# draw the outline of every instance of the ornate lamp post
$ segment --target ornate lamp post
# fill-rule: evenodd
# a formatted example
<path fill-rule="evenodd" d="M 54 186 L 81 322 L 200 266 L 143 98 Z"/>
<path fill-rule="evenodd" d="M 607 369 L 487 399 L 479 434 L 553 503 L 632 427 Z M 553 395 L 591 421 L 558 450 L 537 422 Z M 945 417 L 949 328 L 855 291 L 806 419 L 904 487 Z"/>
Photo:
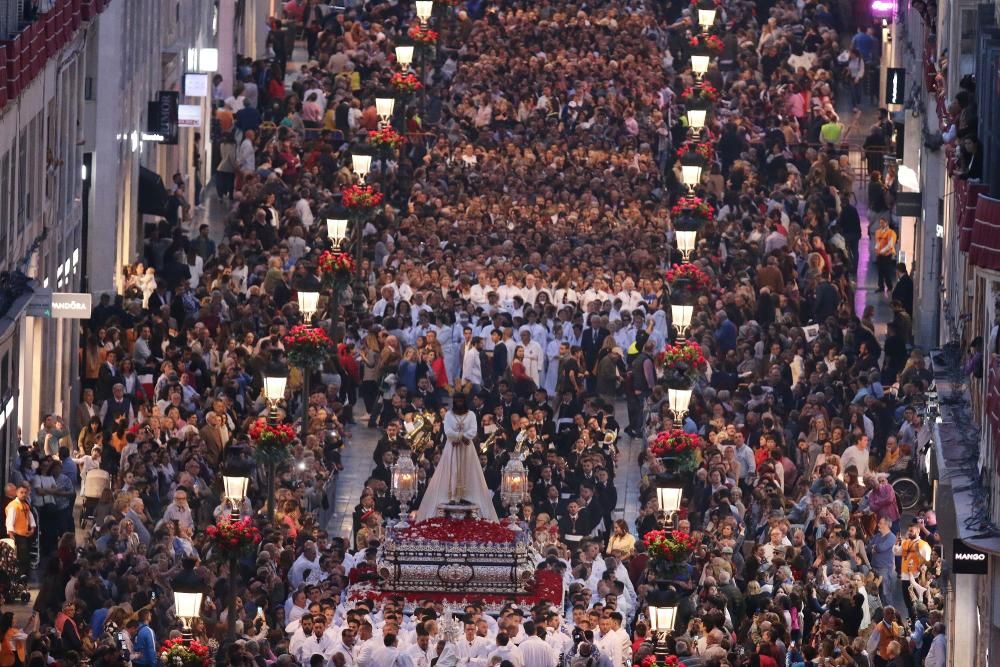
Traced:
<path fill-rule="evenodd" d="M 347 237 L 348 219 L 326 219 L 328 236 L 334 249 L 339 249 Z"/>
<path fill-rule="evenodd" d="M 285 340 L 286 346 L 289 352 L 289 359 L 302 370 L 303 378 L 303 392 L 302 396 L 300 436 L 301 441 L 305 443 L 308 431 L 307 426 L 307 412 L 310 393 L 311 374 L 314 369 L 321 361 L 321 356 L 324 351 L 321 346 L 318 350 L 312 340 L 319 344 L 323 344 L 325 336 L 311 325 L 312 318 L 318 308 L 319 292 L 299 291 L 297 295 L 299 310 L 303 318 L 302 328 L 294 327 Z"/>
<path fill-rule="evenodd" d="M 687 331 L 690 326 L 693 315 L 694 306 L 685 304 L 675 304 L 671 303 L 670 307 L 671 311 L 671 320 L 677 332 L 677 342 L 681 342 L 685 340 Z"/>
<path fill-rule="evenodd" d="M 717 9 L 715 3 L 709 0 L 698 3 L 697 12 L 698 23 L 703 33 L 707 33 L 715 24 L 717 15 Z"/>
<path fill-rule="evenodd" d="M 677 484 L 664 480 L 659 480 L 656 488 L 658 505 L 663 517 L 663 524 L 665 528 L 672 529 L 676 524 L 677 515 L 680 508 L 683 495 L 683 487 Z"/>
<path fill-rule="evenodd" d="M 184 635 L 190 638 L 191 623 L 193 619 L 201 617 L 201 608 L 203 597 L 203 590 L 191 582 L 176 580 L 172 583 L 173 591 L 175 615 L 182 621 Z"/>
<path fill-rule="evenodd" d="M 691 55 L 691 63 L 692 71 L 696 79 L 701 79 L 708 71 L 710 63 L 710 56 L 706 54 L 700 54 L 696 53 Z"/>
<path fill-rule="evenodd" d="M 688 411 L 693 391 L 691 388 L 667 388 L 667 393 L 669 406 L 674 418 L 682 422 Z"/>
<path fill-rule="evenodd" d="M 416 0 L 415 5 L 415 12 L 419 21 L 426 26 L 432 14 L 434 4 L 433 0 Z"/>
<path fill-rule="evenodd" d="M 375 99 L 376 105 L 376 112 L 378 116 L 380 129 L 390 125 L 394 110 L 396 101 L 394 97 L 384 97 L 380 96 Z"/>
<path fill-rule="evenodd" d="M 686 115 L 689 127 L 697 133 L 699 133 L 705 126 L 707 121 L 708 109 L 706 108 L 688 108 L 686 111 Z"/>
<path fill-rule="evenodd" d="M 395 47 L 395 51 L 396 59 L 400 66 L 404 70 L 409 69 L 414 59 L 414 45 L 400 45 Z"/>
<path fill-rule="evenodd" d="M 240 517 L 240 509 L 245 498 L 249 478 L 231 471 L 229 471 L 223 475 L 225 498 L 230 507 L 228 522 L 232 520 L 232 515 L 235 511 L 238 521 Z M 231 644 L 236 638 L 236 602 L 237 596 L 236 573 L 238 568 L 237 551 L 231 550 L 228 554 L 229 582 L 227 601 L 227 642 Z"/>
<path fill-rule="evenodd" d="M 687 188 L 690 194 L 693 194 L 695 188 L 700 182 L 705 160 L 699 155 L 693 151 L 689 151 L 680 157 L 682 182 Z"/>
<path fill-rule="evenodd" d="M 673 631 L 677 613 L 677 607 L 675 602 L 667 602 L 667 597 L 662 594 L 656 597 L 663 598 L 663 602 L 649 604 L 647 611 L 651 630 L 654 634 L 655 641 L 654 650 L 660 663 L 664 662 L 666 654 L 666 639 Z"/>
<path fill-rule="evenodd" d="M 372 156 L 370 155 L 356 152 L 351 155 L 352 163 L 352 168 L 355 174 L 358 176 L 361 183 L 365 183 L 371 168 Z"/>
<path fill-rule="evenodd" d="M 278 403 L 284 398 L 287 381 L 287 376 L 263 376 L 263 394 L 269 408 L 267 421 L 269 426 L 278 426 Z M 272 457 L 268 457 L 266 462 L 267 482 L 267 510 L 269 523 L 273 523 L 275 506 L 274 488 L 275 484 L 277 461 Z"/>
<path fill-rule="evenodd" d="M 416 468 L 410 456 L 403 454 L 391 468 L 391 491 L 401 505 L 400 511 L 401 519 L 397 526 L 403 528 L 407 526 L 406 519 L 409 513 L 409 503 L 416 496 L 417 488 L 417 473 Z"/>
<path fill-rule="evenodd" d="M 527 480 L 527 473 L 521 461 L 517 458 L 512 458 L 507 463 L 502 473 L 501 488 L 501 502 L 508 507 L 511 517 L 517 513 L 517 506 L 525 499 Z"/>

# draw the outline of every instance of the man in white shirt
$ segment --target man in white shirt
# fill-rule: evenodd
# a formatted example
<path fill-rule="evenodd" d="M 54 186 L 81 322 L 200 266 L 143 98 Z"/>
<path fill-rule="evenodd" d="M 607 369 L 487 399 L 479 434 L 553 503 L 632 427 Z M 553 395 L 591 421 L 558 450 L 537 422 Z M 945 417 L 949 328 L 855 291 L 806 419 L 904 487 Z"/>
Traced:
<path fill-rule="evenodd" d="M 470 290 L 470 299 L 473 305 L 480 307 L 485 307 L 488 303 L 488 294 L 490 290 L 488 283 L 488 276 L 482 271 L 478 276 L 478 280 L 477 284 L 473 285 Z"/>
<path fill-rule="evenodd" d="M 478 337 L 473 337 L 470 346 L 466 349 L 462 369 L 462 379 L 472 384 L 474 390 L 477 394 L 483 383 L 483 375 L 480 352 L 482 348 L 482 339 Z"/>
<path fill-rule="evenodd" d="M 381 640 L 376 640 L 373 636 L 373 630 L 371 622 L 367 620 L 363 620 L 358 626 L 357 645 L 354 650 L 357 667 L 370 667 L 374 653 L 380 646 Z"/>
<path fill-rule="evenodd" d="M 390 633 L 385 635 L 383 641 L 383 646 L 375 650 L 372 655 L 370 663 L 370 667 L 415 667 L 410 655 L 398 648 L 396 635 Z"/>
<path fill-rule="evenodd" d="M 513 644 L 505 632 L 501 632 L 497 634 L 496 641 L 497 647 L 487 656 L 487 663 L 492 665 L 494 658 L 498 658 L 500 662 L 507 660 L 511 662 L 514 667 L 525 667 L 523 657 L 518 647 Z"/>
<path fill-rule="evenodd" d="M 422 626 L 418 626 L 415 643 L 406 650 L 406 654 L 409 656 L 413 663 L 414 667 L 431 667 L 432 660 L 437 657 L 436 652 L 431 645 L 430 637 Z"/>
<path fill-rule="evenodd" d="M 244 175 L 252 174 L 256 168 L 254 140 L 256 135 L 255 130 L 247 130 L 243 140 L 238 148 L 236 157 L 237 167 L 240 173 Z"/>
<path fill-rule="evenodd" d="M 866 476 L 870 473 L 870 454 L 868 448 L 868 435 L 860 435 L 852 446 L 848 447 L 841 456 L 841 469 L 844 470 L 851 466 L 855 467 L 862 478 Z"/>
<path fill-rule="evenodd" d="M 308 579 L 317 578 L 321 570 L 320 561 L 315 542 L 311 541 L 307 541 L 304 546 L 302 554 L 294 562 L 289 571 L 288 579 L 291 586 L 296 588 L 300 586 Z"/>
<path fill-rule="evenodd" d="M 521 328 L 520 335 L 524 349 L 524 360 L 525 370 L 527 374 L 534 382 L 536 386 L 541 386 L 541 380 L 542 370 L 544 366 L 544 351 L 538 341 L 533 340 L 530 328 L 526 326 Z"/>
<path fill-rule="evenodd" d="M 356 667 L 357 663 L 355 652 L 359 647 L 356 639 L 355 630 L 350 627 L 344 627 L 341 632 L 340 641 L 335 643 L 331 656 L 335 654 L 339 653 L 343 656 L 345 667 Z"/>
<path fill-rule="evenodd" d="M 639 307 L 643 302 L 642 294 L 635 290 L 634 281 L 630 278 L 626 278 L 623 284 L 623 289 L 615 296 L 622 301 L 621 311 L 631 312 Z"/>
<path fill-rule="evenodd" d="M 478 636 L 476 632 L 476 624 L 467 621 L 464 625 L 464 636 L 456 641 L 454 649 L 460 664 L 470 667 L 485 667 L 492 646 L 490 641 L 485 637 Z"/>
<path fill-rule="evenodd" d="M 524 623 L 524 628 L 527 638 L 518 645 L 524 661 L 524 667 L 556 667 L 558 655 L 544 640 L 545 632 L 544 628 L 536 628 L 532 620 Z"/>
<path fill-rule="evenodd" d="M 325 660 L 324 664 L 328 665 L 335 646 L 335 641 L 325 634 L 326 626 L 326 618 L 321 614 L 313 618 L 312 631 L 296 648 L 295 657 L 301 665 L 309 664 L 312 656 L 318 654 L 323 656 Z"/>
<path fill-rule="evenodd" d="M 626 660 L 630 660 L 632 655 L 631 644 L 627 634 L 621 629 L 622 615 L 616 611 L 601 617 L 599 622 L 600 636 L 596 643 L 600 651 L 609 658 L 613 667 L 624 667 Z"/>

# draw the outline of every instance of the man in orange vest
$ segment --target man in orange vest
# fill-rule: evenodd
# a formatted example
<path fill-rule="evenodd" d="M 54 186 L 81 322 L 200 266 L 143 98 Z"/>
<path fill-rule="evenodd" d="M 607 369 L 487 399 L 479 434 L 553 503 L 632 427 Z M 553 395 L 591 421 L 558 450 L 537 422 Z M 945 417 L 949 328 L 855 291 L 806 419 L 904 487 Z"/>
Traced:
<path fill-rule="evenodd" d="M 24 482 L 18 486 L 15 498 L 8 503 L 5 509 L 5 523 L 7 534 L 14 539 L 19 575 L 25 575 L 29 574 L 31 559 L 31 547 L 34 535 L 37 528 L 34 516 L 28 502 L 30 487 L 28 483 Z"/>
<path fill-rule="evenodd" d="M 921 537 L 919 524 L 915 522 L 908 527 L 906 536 L 894 550 L 895 554 L 901 557 L 901 568 L 900 579 L 902 583 L 904 601 L 911 617 L 914 616 L 913 603 L 909 584 L 919 576 L 921 566 L 929 562 L 932 553 L 931 546 Z"/>
<path fill-rule="evenodd" d="M 867 642 L 867 649 L 872 658 L 873 667 L 883 667 L 889 664 L 898 654 L 898 644 L 897 639 L 902 636 L 903 629 L 896 623 L 896 612 L 892 606 L 884 606 L 883 611 L 883 618 L 874 628 Z"/>

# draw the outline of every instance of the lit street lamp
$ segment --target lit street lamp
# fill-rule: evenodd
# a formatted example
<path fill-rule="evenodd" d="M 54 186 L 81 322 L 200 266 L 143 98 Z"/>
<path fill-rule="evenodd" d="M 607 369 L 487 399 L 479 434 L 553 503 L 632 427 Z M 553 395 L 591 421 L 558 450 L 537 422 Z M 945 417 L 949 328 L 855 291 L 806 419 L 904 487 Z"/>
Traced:
<path fill-rule="evenodd" d="M 688 411 L 693 391 L 689 388 L 680 389 L 668 388 L 667 390 L 669 406 L 675 420 L 682 422 Z"/>
<path fill-rule="evenodd" d="M 396 59 L 402 69 L 405 70 L 411 66 L 414 56 L 414 46 L 410 45 L 400 45 L 395 47 L 395 51 Z"/>
<path fill-rule="evenodd" d="M 703 54 L 691 54 L 691 63 L 692 71 L 696 78 L 699 79 L 707 73 L 710 63 L 710 56 Z"/>
<path fill-rule="evenodd" d="M 666 481 L 660 481 L 657 485 L 656 490 L 659 509 L 663 516 L 663 523 L 665 528 L 672 529 L 676 524 L 677 515 L 680 509 L 683 495 L 683 487 Z"/>
<path fill-rule="evenodd" d="M 347 238 L 348 219 L 327 219 L 327 229 L 328 237 L 335 249 L 339 248 Z"/>
<path fill-rule="evenodd" d="M 416 0 L 415 5 L 415 11 L 418 19 L 422 24 L 426 24 L 433 12 L 433 0 Z"/>
<path fill-rule="evenodd" d="M 384 127 L 389 125 L 394 111 L 396 99 L 392 97 L 376 97 L 376 112 L 379 119 L 380 127 Z"/>
<path fill-rule="evenodd" d="M 263 380 L 263 394 L 269 408 L 268 413 L 268 423 L 273 426 L 278 424 L 278 402 L 284 398 L 287 381 L 287 376 L 264 375 Z M 274 489 L 276 473 L 276 463 L 273 458 L 268 458 L 266 463 L 267 479 L 267 508 L 269 523 L 273 523 L 275 507 L 275 498 Z"/>
<path fill-rule="evenodd" d="M 354 153 L 351 157 L 352 161 L 352 168 L 355 174 L 357 174 L 361 182 L 365 182 L 370 171 L 372 159 L 372 155 Z"/>
<path fill-rule="evenodd" d="M 677 338 L 678 342 L 682 341 L 686 338 L 686 334 L 692 320 L 694 307 L 693 305 L 679 304 L 670 304 L 672 322 L 677 332 Z"/>
<path fill-rule="evenodd" d="M 699 133 L 705 126 L 707 121 L 708 109 L 688 108 L 686 112 L 686 115 L 689 127 L 697 133 Z"/>

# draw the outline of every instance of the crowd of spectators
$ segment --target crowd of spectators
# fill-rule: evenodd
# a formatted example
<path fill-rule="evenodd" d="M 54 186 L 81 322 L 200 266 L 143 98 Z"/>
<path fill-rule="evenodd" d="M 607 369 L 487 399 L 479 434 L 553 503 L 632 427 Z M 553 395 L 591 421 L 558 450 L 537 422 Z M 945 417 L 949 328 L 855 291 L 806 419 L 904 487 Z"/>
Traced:
<path fill-rule="evenodd" d="M 240 60 L 231 98 L 217 76 L 211 142 L 214 189 L 190 193 L 177 177 L 164 221 L 148 228 L 142 263 L 129 269 L 122 295 L 102 297 L 82 336 L 83 401 L 69 418 L 50 416 L 15 460 L 5 527 L 19 539 L 18 568 L 32 569 L 25 545 L 37 525 L 37 616 L 21 629 L 4 615 L 0 664 L 131 664 L 152 667 L 164 640 L 181 635 L 171 593 L 178 580 L 202 582 L 207 595 L 187 633 L 228 664 L 394 667 L 470 664 L 494 667 L 646 667 L 656 647 L 688 665 L 945 665 L 935 517 L 931 511 L 902 516 L 889 479 L 909 468 L 927 438 L 922 398 L 932 379 L 912 341 L 913 291 L 905 265 L 896 263 L 889 183 L 863 226 L 857 203 L 857 175 L 843 142 L 860 115 L 839 116 L 840 96 L 863 102 L 863 68 L 877 68 L 879 43 L 841 3 L 725 0 L 717 6 L 721 50 L 703 79 L 721 93 L 700 136 L 687 127 L 680 96 L 694 85 L 689 38 L 698 33 L 696 8 L 674 1 L 437 3 L 438 48 L 421 47 L 412 69 L 423 90 L 399 99 L 392 123 L 408 140 L 397 153 L 374 160 L 368 183 L 385 195 L 385 205 L 350 241 L 360 276 L 334 301 L 316 273 L 317 255 L 330 247 L 324 220 L 345 215 L 339 193 L 355 180 L 350 157 L 380 125 L 374 102 L 400 70 L 394 52 L 416 20 L 411 2 L 333 4 L 293 0 L 269 34 L 269 61 Z M 497 491 L 503 465 L 518 454 L 529 471 L 530 499 L 512 510 L 529 526 L 544 567 L 564 574 L 566 603 L 504 608 L 497 619 L 469 600 L 462 637 L 439 641 L 441 604 L 357 601 L 348 588 L 372 578 L 376 546 L 401 509 L 390 493 L 392 464 L 412 456 L 424 489 L 443 446 L 441 418 L 456 391 L 469 394 L 487 485 Z M 657 645 L 644 608 L 653 589 L 643 535 L 661 525 L 654 485 L 664 466 L 644 445 L 658 432 L 675 428 L 699 435 L 703 445 L 677 528 L 693 535 L 700 546 L 668 586 L 680 602 L 676 630 Z M 713 281 L 685 333 L 673 327 L 664 270 L 680 261 L 671 211 L 687 193 L 677 155 L 687 142 L 712 147 L 696 195 L 713 207 L 690 260 Z M 267 520 L 265 466 L 254 466 L 249 424 L 267 412 L 262 377 L 276 371 L 290 377 L 278 416 L 306 434 L 276 471 L 274 522 Z M 233 511 L 223 496 L 222 471 L 239 463 L 254 470 L 240 513 L 261 527 L 263 542 L 233 570 L 214 555 L 205 528 Z M 295 295 L 301 290 L 323 290 L 314 324 L 333 330 L 339 345 L 313 374 L 302 428 L 302 370 L 288 364 L 282 337 L 302 319 Z M 675 420 L 655 375 L 655 356 L 681 334 L 700 345 L 709 365 L 685 418 Z M 351 534 L 331 533 L 342 450 L 377 428 L 372 471 L 357 502 Z M 869 309 L 855 312 L 855 276 L 871 256 L 894 316 L 882 337 Z M 204 197 L 219 197 L 227 211 L 223 238 L 192 222 Z M 640 510 L 623 515 L 621 466 L 640 467 Z M 225 643 L 231 588 L 236 587 L 236 643 Z M 94 473 L 109 480 L 99 495 L 76 503 Z M 297 33 L 304 38 L 309 60 L 300 66 L 291 59 Z M 881 140 L 892 144 L 892 124 L 880 123 Z"/>

